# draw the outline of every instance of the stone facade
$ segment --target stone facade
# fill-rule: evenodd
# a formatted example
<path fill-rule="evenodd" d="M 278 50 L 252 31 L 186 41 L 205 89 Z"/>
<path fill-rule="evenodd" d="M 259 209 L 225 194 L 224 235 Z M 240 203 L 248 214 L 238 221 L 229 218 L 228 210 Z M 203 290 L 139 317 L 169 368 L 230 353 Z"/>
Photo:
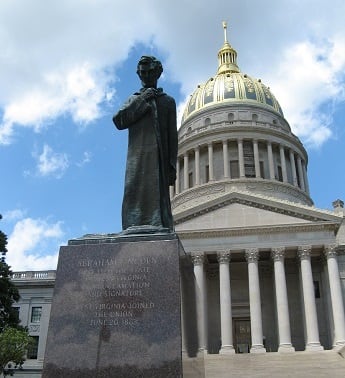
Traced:
<path fill-rule="evenodd" d="M 31 378 L 37 378 L 41 376 L 45 351 L 52 299 L 55 281 L 55 271 L 29 271 L 25 272 L 15 272 L 12 279 L 19 291 L 20 295 L 20 300 L 14 306 L 18 308 L 21 325 L 27 327 L 30 335 L 35 339 L 35 344 L 28 353 L 23 372 L 18 372 L 15 374 L 19 376 L 22 374 Z"/>
<path fill-rule="evenodd" d="M 186 108 L 179 133 L 179 148 L 176 185 L 171 191 L 173 211 L 177 231 L 187 253 L 191 254 L 195 262 L 195 276 L 201 292 L 199 309 L 203 327 L 200 331 L 200 349 L 212 353 L 243 353 L 288 352 L 307 350 L 339 349 L 345 345 L 343 262 L 345 258 L 344 227 L 344 211 L 342 201 L 334 201 L 334 212 L 315 208 L 310 197 L 307 172 L 308 156 L 300 140 L 292 132 L 277 101 L 262 83 L 243 75 L 237 65 L 235 51 L 226 40 L 218 54 L 219 64 L 217 75 L 195 90 Z M 265 93 L 266 100 L 260 94 L 262 89 Z"/>

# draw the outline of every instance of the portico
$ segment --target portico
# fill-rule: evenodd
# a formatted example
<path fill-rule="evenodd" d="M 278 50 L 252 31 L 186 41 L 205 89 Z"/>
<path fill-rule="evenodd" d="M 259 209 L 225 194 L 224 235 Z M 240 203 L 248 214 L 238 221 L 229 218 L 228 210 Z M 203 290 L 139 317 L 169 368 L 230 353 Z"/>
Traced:
<path fill-rule="evenodd" d="M 340 282 L 336 262 L 335 247 L 327 245 L 320 247 L 304 246 L 274 247 L 270 249 L 249 248 L 242 250 L 191 252 L 198 291 L 197 304 L 198 320 L 200 324 L 199 331 L 200 349 L 211 354 L 254 353 L 276 352 L 283 353 L 291 353 L 302 350 L 317 351 L 343 345 L 344 324 L 339 320 L 344 314 L 342 294 L 334 288 L 323 286 L 327 268 L 327 263 L 323 256 L 333 252 L 330 263 L 333 276 L 339 279 L 334 282 Z M 328 323 L 328 329 L 319 328 L 319 323 L 328 322 L 327 303 L 331 297 L 333 313 L 339 319 Z M 296 286 L 300 288 L 299 292 L 295 293 Z M 335 339 L 331 339 L 334 333 Z"/>

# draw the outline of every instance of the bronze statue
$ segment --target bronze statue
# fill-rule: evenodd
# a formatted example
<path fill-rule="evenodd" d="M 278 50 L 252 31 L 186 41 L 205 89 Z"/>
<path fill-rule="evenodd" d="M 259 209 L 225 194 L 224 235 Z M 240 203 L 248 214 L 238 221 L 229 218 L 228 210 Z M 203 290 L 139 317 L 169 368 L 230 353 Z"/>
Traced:
<path fill-rule="evenodd" d="M 173 185 L 176 179 L 177 142 L 176 109 L 175 100 L 163 92 L 162 88 L 157 88 L 157 82 L 163 70 L 162 64 L 155 57 L 144 56 L 138 61 L 137 72 L 143 87 L 131 96 L 113 118 L 114 123 L 119 130 L 128 129 L 128 148 L 124 195 L 122 206 L 122 226 L 125 233 L 140 233 L 173 232 L 174 228 L 169 195 L 169 185 Z"/>

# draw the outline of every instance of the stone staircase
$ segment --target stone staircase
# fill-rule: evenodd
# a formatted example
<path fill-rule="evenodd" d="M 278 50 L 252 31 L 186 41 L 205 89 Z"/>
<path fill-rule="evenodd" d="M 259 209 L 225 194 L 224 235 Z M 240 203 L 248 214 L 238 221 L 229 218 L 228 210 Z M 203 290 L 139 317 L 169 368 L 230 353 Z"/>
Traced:
<path fill-rule="evenodd" d="M 251 378 L 261 377 L 278 378 L 300 378 L 316 378 L 322 377 L 333 378 L 345 378 L 345 359 L 339 354 L 331 350 L 316 352 L 275 353 L 222 355 L 213 354 L 205 355 L 205 378 L 222 378 L 229 377 L 238 378 L 242 377 Z"/>

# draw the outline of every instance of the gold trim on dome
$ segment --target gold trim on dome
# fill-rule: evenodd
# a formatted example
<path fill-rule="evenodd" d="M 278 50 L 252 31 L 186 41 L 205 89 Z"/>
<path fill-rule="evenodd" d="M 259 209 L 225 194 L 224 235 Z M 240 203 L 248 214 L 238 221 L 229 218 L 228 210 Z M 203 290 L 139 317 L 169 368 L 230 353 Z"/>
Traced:
<path fill-rule="evenodd" d="M 237 52 L 229 43 L 227 37 L 227 23 L 223 21 L 224 37 L 224 44 L 218 52 L 218 68 L 216 76 L 209 79 L 204 84 L 198 85 L 198 87 L 191 96 L 184 111 L 182 119 L 182 124 L 192 115 L 207 107 L 216 105 L 223 102 L 230 103 L 234 101 L 244 101 L 250 103 L 263 105 L 268 107 L 283 116 L 281 108 L 278 102 L 268 87 L 267 87 L 259 80 L 254 79 L 241 72 L 237 64 Z"/>

